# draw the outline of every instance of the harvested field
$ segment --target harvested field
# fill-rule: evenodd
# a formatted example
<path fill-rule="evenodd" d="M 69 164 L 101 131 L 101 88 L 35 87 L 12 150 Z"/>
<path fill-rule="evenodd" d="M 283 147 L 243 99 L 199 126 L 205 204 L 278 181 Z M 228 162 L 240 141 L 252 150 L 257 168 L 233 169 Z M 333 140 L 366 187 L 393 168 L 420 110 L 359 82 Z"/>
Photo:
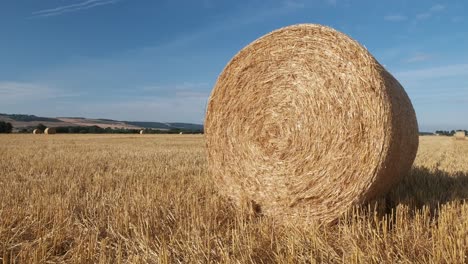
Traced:
<path fill-rule="evenodd" d="M 56 262 L 79 263 L 204 263 L 208 262 L 231 263 L 298 263 L 468 263 L 468 204 L 463 200 L 468 198 L 468 141 L 454 140 L 450 137 L 420 137 L 420 144 L 414 167 L 391 192 L 342 216 L 336 225 L 322 226 L 312 223 L 308 226 L 278 225 L 272 218 L 259 216 L 254 217 L 247 211 L 237 211 L 224 196 L 219 195 L 206 169 L 206 156 L 204 137 L 200 135 L 58 135 L 52 137 L 38 137 L 31 134 L 18 135 L 0 135 L 0 259 L 5 263 L 37 263 Z"/>

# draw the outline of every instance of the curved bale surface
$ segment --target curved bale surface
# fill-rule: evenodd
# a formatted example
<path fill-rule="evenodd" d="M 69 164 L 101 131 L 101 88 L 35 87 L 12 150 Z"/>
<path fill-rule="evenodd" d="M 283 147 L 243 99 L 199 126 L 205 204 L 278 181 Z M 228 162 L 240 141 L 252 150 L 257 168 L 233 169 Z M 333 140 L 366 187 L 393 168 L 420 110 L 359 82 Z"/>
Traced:
<path fill-rule="evenodd" d="M 146 131 L 144 130 L 140 130 L 139 134 L 146 134 Z"/>
<path fill-rule="evenodd" d="M 205 124 L 209 169 L 221 191 L 240 206 L 250 203 L 263 214 L 274 216 L 283 221 L 314 220 L 322 222 L 332 222 L 353 206 L 385 193 L 403 176 L 408 172 L 414 160 L 418 146 L 418 128 L 414 108 L 400 83 L 378 63 L 364 47 L 346 35 L 328 27 L 310 24 L 303 24 L 281 28 L 262 37 L 247 46 L 232 58 L 218 78 L 209 100 Z"/>
<path fill-rule="evenodd" d="M 44 131 L 45 134 L 56 134 L 56 129 L 51 127 L 52 128 L 46 128 Z"/>
<path fill-rule="evenodd" d="M 34 129 L 33 132 L 33 134 L 41 134 L 44 132 L 42 130 L 38 129 Z"/>

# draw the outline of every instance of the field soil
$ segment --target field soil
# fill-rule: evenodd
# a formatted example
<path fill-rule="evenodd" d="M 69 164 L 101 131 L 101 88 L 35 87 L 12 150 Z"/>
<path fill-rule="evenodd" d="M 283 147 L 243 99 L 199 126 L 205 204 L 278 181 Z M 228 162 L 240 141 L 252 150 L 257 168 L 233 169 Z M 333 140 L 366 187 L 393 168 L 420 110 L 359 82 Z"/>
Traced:
<path fill-rule="evenodd" d="M 278 263 L 468 263 L 468 140 L 455 140 L 449 137 L 420 136 L 420 147 L 412 169 L 395 188 L 370 203 L 353 208 L 334 225 L 326 226 L 315 223 L 300 227 L 291 222 L 282 226 L 267 216 L 254 216 L 246 209 L 235 209 L 228 199 L 222 196 L 207 173 L 204 137 L 199 135 L 18 135 L 0 135 L 0 260 L 4 263 Z"/>

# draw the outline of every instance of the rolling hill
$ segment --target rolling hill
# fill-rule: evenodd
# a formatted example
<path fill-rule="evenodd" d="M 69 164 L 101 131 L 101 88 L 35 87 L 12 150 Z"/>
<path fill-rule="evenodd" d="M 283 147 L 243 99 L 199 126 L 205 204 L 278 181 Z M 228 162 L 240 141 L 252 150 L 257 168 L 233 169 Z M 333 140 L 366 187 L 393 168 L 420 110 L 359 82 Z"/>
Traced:
<path fill-rule="evenodd" d="M 199 124 L 185 123 L 168 123 L 158 122 L 136 121 L 121 121 L 109 119 L 95 119 L 80 117 L 55 117 L 57 118 L 34 116 L 36 115 L 10 114 L 6 114 L 0 113 L 0 121 L 10 122 L 15 129 L 34 127 L 41 123 L 48 127 L 86 126 L 97 126 L 103 128 L 108 128 L 141 129 L 147 129 L 168 130 L 175 129 L 191 131 L 198 130 L 203 130 L 203 125 Z"/>

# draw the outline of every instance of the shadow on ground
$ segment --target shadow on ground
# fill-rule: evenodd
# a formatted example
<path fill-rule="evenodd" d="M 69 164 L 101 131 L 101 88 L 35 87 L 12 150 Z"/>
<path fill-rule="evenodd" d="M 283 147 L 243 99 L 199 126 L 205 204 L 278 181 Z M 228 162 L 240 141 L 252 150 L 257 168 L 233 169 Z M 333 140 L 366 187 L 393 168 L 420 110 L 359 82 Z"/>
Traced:
<path fill-rule="evenodd" d="M 468 173 L 464 172 L 456 172 L 452 173 L 440 170 L 432 170 L 425 167 L 413 167 L 409 174 L 385 196 L 370 202 L 370 204 L 378 202 L 378 214 L 388 214 L 395 210 L 398 205 L 406 205 L 413 213 L 417 210 L 427 207 L 433 216 L 437 215 L 437 210 L 440 206 L 453 201 L 458 201 L 468 199 Z"/>

